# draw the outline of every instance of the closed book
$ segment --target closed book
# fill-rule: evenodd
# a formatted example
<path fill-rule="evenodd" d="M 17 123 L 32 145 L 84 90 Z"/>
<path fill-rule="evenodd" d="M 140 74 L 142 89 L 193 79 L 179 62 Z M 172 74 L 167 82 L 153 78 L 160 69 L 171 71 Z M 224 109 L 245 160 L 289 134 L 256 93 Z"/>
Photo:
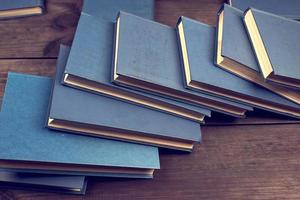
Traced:
<path fill-rule="evenodd" d="M 5 19 L 12 18 L 29 16 L 34 15 L 38 15 L 43 13 L 45 7 L 45 3 L 44 0 L 0 0 L 0 19 Z"/>
<path fill-rule="evenodd" d="M 185 17 L 181 17 L 178 22 L 177 26 L 182 55 L 182 59 L 184 75 L 184 83 L 187 88 L 197 91 L 204 92 L 214 95 L 220 96 L 240 102 L 248 104 L 254 107 L 273 112 L 289 116 L 300 118 L 300 105 L 299 105 L 271 92 L 268 90 L 255 84 L 230 73 L 220 68 L 215 66 L 213 62 L 215 50 L 215 40 L 216 28 Z"/>
<path fill-rule="evenodd" d="M 300 104 L 300 94 L 297 90 L 293 90 L 277 85 L 271 84 L 266 82 L 260 72 L 260 70 L 254 53 L 243 22 L 243 12 L 231 6 L 224 4 L 220 11 L 218 15 L 217 36 L 217 42 L 215 54 L 215 61 L 216 65 L 240 77 L 257 84 L 287 99 L 296 103 Z"/>
<path fill-rule="evenodd" d="M 0 170 L 0 188 L 19 189 L 41 190 L 44 191 L 53 191 L 62 193 L 79 194 L 85 194 L 87 183 L 87 179 L 83 176 L 72 176 L 60 175 L 46 174 L 26 173 L 16 172 L 5 170 Z"/>
<path fill-rule="evenodd" d="M 184 88 L 182 73 L 176 34 L 176 30 L 168 26 L 130 14 L 121 11 L 117 18 L 115 33 L 115 44 L 114 53 L 113 74 L 112 78 L 115 83 L 120 85 L 145 91 L 196 105 L 203 106 L 215 111 L 238 117 L 244 117 L 246 111 L 251 108 L 247 106 L 221 98 L 188 90 Z"/>
<path fill-rule="evenodd" d="M 83 12 L 87 13 L 87 14 L 102 18 L 109 21 L 115 21 L 117 15 L 120 10 L 135 14 L 144 18 L 153 19 L 154 19 L 154 14 L 155 0 L 84 0 L 82 11 Z"/>
<path fill-rule="evenodd" d="M 298 0 L 283 0 L 285 1 L 279 0 L 229 0 L 229 4 L 241 10 L 245 11 L 247 8 L 251 7 L 269 12 L 289 18 L 293 19 L 300 20 L 300 1 Z"/>
<path fill-rule="evenodd" d="M 58 131 L 52 131 L 45 128 L 45 124 L 52 84 L 52 79 L 44 77 L 14 73 L 9 73 L 4 95 L 2 109 L 0 115 L 0 167 L 4 169 L 15 170 L 21 172 L 73 175 L 98 176 L 141 178 L 151 178 L 155 169 L 159 169 L 159 164 L 158 149 L 154 147 L 84 136 L 72 134 L 68 134 Z"/>
<path fill-rule="evenodd" d="M 196 122 L 164 113 L 111 98 L 64 86 L 60 82 L 63 72 L 64 67 L 68 58 L 69 48 L 62 45 L 57 65 L 57 73 L 53 88 L 50 104 L 48 126 L 49 128 L 86 134 L 95 136 L 104 137 L 140 143 L 187 151 L 191 151 L 195 142 L 200 142 L 201 136 L 200 124 Z"/>
<path fill-rule="evenodd" d="M 203 124 L 205 116 L 210 116 L 211 112 L 207 109 L 176 101 L 129 89 L 115 85 L 111 81 L 113 43 L 114 27 L 114 23 L 83 13 L 82 13 L 80 18 L 72 45 L 69 57 L 64 72 L 63 83 L 69 86 L 90 91 L 99 94 L 104 95 L 154 109 L 199 122 Z"/>
<path fill-rule="evenodd" d="M 300 22 L 288 19 L 280 16 L 255 9 L 250 9 L 245 12 L 244 21 L 252 45 L 263 76 L 268 82 L 296 89 L 300 89 L 300 74 L 299 67 L 300 59 L 299 55 L 300 49 L 300 45 L 298 45 L 298 39 L 300 31 Z"/>

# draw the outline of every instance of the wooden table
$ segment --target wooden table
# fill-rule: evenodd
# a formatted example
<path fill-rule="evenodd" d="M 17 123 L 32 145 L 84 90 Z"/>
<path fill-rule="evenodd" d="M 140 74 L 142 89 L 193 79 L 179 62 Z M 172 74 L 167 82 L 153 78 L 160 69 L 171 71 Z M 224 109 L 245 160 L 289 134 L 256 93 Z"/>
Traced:
<path fill-rule="evenodd" d="M 222 115 L 214 118 L 206 126 L 202 127 L 203 137 L 203 143 L 196 146 L 195 151 L 190 154 L 161 150 L 161 170 L 157 171 L 153 180 L 104 179 L 90 181 L 86 196 L 65 195 L 49 193 L 9 190 L 0 190 L 0 200 L 7 200 L 20 199 L 24 200 L 35 199 L 99 199 L 103 200 L 112 199 L 180 199 L 219 199 L 237 200 L 252 199 L 277 199 L 300 200 L 300 136 L 298 132 L 300 128 L 298 121 L 283 118 L 269 114 L 258 115 L 256 111 L 249 119 L 239 120 L 225 120 Z M 56 59 L 60 43 L 71 44 L 83 2 L 72 0 L 48 0 L 46 15 L 13 20 L 0 21 L 0 97 L 3 94 L 8 71 L 14 71 L 49 76 L 54 75 Z M 216 14 L 222 2 L 221 0 L 157 0 L 156 5 L 156 20 L 171 26 L 175 25 L 179 16 L 184 15 L 209 24 L 214 25 L 216 21 Z"/>

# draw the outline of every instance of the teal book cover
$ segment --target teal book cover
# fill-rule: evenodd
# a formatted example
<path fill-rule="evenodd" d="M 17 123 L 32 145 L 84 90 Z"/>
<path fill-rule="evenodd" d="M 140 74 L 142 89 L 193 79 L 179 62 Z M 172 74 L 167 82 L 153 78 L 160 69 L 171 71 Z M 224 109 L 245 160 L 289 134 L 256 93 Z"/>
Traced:
<path fill-rule="evenodd" d="M 0 188 L 17 189 L 26 189 L 42 191 L 52 191 L 61 193 L 76 194 L 85 194 L 87 183 L 87 179 L 83 176 L 72 176 L 60 175 L 48 174 L 26 173 L 16 172 L 5 170 L 0 170 Z"/>
<path fill-rule="evenodd" d="M 300 47 L 298 43 L 300 28 L 300 22 L 252 8 L 246 11 L 244 15 L 244 22 L 261 71 L 264 78 L 271 83 L 280 85 L 300 90 L 300 73 L 299 69 L 300 57 L 299 58 Z"/>
<path fill-rule="evenodd" d="M 83 9 L 82 7 L 82 12 L 89 14 L 96 17 L 100 17 L 106 20 L 111 21 L 115 21 L 115 19 L 117 15 L 120 10 L 135 14 L 141 17 L 149 19 L 154 19 L 155 0 L 84 0 Z"/>
<path fill-rule="evenodd" d="M 54 84 L 50 103 L 48 127 L 52 128 L 78 132 L 84 134 L 88 134 L 97 136 L 148 144 L 169 148 L 173 148 L 181 150 L 191 151 L 195 143 L 201 141 L 201 133 L 200 124 L 197 122 L 178 117 L 154 110 L 128 103 L 115 99 L 64 86 L 60 82 L 70 49 L 62 45 L 57 65 L 57 72 Z M 61 124 L 66 121 L 68 124 Z"/>
<path fill-rule="evenodd" d="M 19 171 L 37 173 L 44 173 L 72 175 L 105 176 L 118 177 L 151 178 L 155 169 L 159 169 L 159 160 L 158 149 L 154 147 L 103 139 L 72 134 L 67 134 L 63 132 L 50 130 L 45 128 L 45 124 L 52 84 L 52 79 L 44 77 L 14 73 L 9 73 L 4 95 L 0 117 L 0 167 Z"/>
<path fill-rule="evenodd" d="M 295 103 L 300 104 L 300 93 L 296 90 L 294 90 L 277 85 L 268 83 L 264 79 L 262 75 L 248 36 L 243 21 L 243 12 L 240 10 L 231 6 L 224 4 L 218 13 L 218 17 L 216 37 L 215 64 L 221 68 L 242 78 L 246 80 L 250 81 L 275 93 Z"/>
<path fill-rule="evenodd" d="M 300 20 L 300 1 L 298 0 L 283 0 L 285 1 L 279 0 L 229 0 L 229 4 L 234 7 L 244 11 L 250 7 L 251 7 L 269 12 L 289 18 L 297 20 Z"/>
<path fill-rule="evenodd" d="M 250 105 L 254 107 L 273 112 L 284 115 L 300 118 L 300 105 L 290 101 L 266 89 L 232 74 L 214 65 L 214 49 L 216 45 L 215 43 L 216 28 L 186 17 L 181 17 L 178 22 L 178 35 L 180 46 L 183 56 L 181 57 L 183 65 L 182 66 L 184 73 L 186 88 L 193 90 L 224 97 L 238 102 L 242 102 Z"/>
<path fill-rule="evenodd" d="M 112 76 L 113 82 L 122 86 L 142 90 L 151 93 L 175 99 L 179 101 L 186 102 L 199 106 L 204 106 L 214 111 L 223 113 L 237 117 L 244 117 L 247 110 L 251 110 L 251 107 L 222 98 L 202 93 L 191 91 L 184 88 L 183 76 L 181 68 L 180 54 L 177 42 L 176 30 L 171 27 L 124 12 L 120 12 L 116 22 L 115 35 L 115 42 L 113 66 L 113 72 Z"/>
<path fill-rule="evenodd" d="M 205 108 L 200 107 L 149 94 L 121 87 L 111 83 L 111 70 L 113 46 L 114 24 L 113 22 L 103 20 L 93 16 L 83 13 L 82 13 L 79 21 L 72 45 L 67 63 L 64 71 L 64 75 L 62 81 L 66 85 L 98 94 L 103 95 L 160 111 L 192 120 L 202 123 L 204 122 L 204 118 L 211 115 L 211 111 Z"/>

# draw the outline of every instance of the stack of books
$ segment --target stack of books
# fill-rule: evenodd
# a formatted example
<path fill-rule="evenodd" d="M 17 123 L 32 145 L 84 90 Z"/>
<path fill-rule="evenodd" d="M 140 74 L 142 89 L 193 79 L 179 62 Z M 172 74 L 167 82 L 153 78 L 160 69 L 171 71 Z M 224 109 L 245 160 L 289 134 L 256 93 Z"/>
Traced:
<path fill-rule="evenodd" d="M 9 72 L 0 115 L 0 167 L 4 169 L 3 182 L 18 182 L 31 185 L 51 187 L 65 192 L 84 193 L 86 186 L 85 176 L 96 176 L 131 178 L 152 178 L 155 170 L 160 169 L 158 147 L 191 152 L 196 144 L 201 142 L 201 124 L 215 112 L 232 117 L 243 118 L 254 109 L 262 110 L 300 119 L 300 73 L 298 68 L 300 47 L 295 41 L 300 32 L 300 23 L 286 18 L 252 8 L 242 11 L 224 3 L 218 14 L 218 23 L 216 28 L 183 16 L 179 18 L 176 28 L 167 26 L 154 21 L 154 0 L 128 0 L 100 1 L 86 0 L 78 24 L 72 47 L 61 45 L 54 79 Z"/>

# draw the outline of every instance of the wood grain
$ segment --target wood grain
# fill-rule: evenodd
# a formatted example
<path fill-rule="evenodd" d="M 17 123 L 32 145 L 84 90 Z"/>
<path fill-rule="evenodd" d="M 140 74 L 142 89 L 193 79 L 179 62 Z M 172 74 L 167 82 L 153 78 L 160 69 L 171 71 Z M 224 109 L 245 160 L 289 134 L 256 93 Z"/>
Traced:
<path fill-rule="evenodd" d="M 6 59 L 0 59 L 0 97 L 2 97 L 4 93 L 4 90 L 8 72 L 28 73 L 29 74 L 45 76 L 53 76 L 55 72 L 56 66 L 56 59 L 10 59 L 12 60 Z"/>
<path fill-rule="evenodd" d="M 76 28 L 82 5 L 82 1 L 68 0 L 47 0 L 47 14 L 40 16 L 36 16 L 20 19 L 0 21 L 0 33 L 1 37 L 0 44 L 1 49 L 0 54 L 0 58 L 50 58 L 57 57 L 60 43 L 71 44 Z M 183 15 L 196 19 L 209 24 L 215 24 L 216 20 L 216 13 L 219 8 L 222 1 L 210 0 L 160 0 L 156 2 L 155 18 L 158 21 L 174 27 L 178 18 Z"/>
<path fill-rule="evenodd" d="M 221 115 L 214 117 L 207 125 L 202 127 L 203 137 L 203 143 L 196 146 L 195 151 L 190 154 L 164 150 L 160 150 L 161 160 L 161 170 L 157 171 L 154 180 L 101 179 L 94 179 L 89 182 L 87 196 L 81 196 L 14 190 L 0 189 L 0 200 L 39 200 L 62 199 L 86 199 L 117 200 L 130 199 L 151 200 L 158 199 L 167 200 L 171 199 L 185 200 L 194 199 L 217 200 L 251 200 L 296 200 L 300 199 L 300 137 L 298 133 L 300 129 L 300 124 L 279 124 L 283 123 L 298 123 L 298 121 L 264 113 L 259 112 L 244 120 L 236 120 L 225 118 Z M 83 1 L 61 0 L 48 0 L 47 7 L 48 11 L 46 15 L 13 20 L 0 21 L 0 96 L 3 95 L 7 72 L 12 71 L 49 76 L 53 76 L 55 69 L 56 58 L 60 42 L 70 44 L 72 40 L 80 11 Z M 222 1 L 216 0 L 156 0 L 156 20 L 172 26 L 176 24 L 178 16 L 183 15 L 211 24 L 215 24 L 216 13 Z M 269 125 L 258 125 L 256 124 L 269 123 Z"/>
<path fill-rule="evenodd" d="M 184 16 L 212 25 L 216 24 L 217 17 L 217 13 L 220 8 L 223 1 L 221 0 L 157 0 L 156 3 L 155 17 L 157 21 L 174 27 L 176 25 L 177 21 L 180 16 Z"/>
<path fill-rule="evenodd" d="M 72 44 L 71 43 L 77 24 L 81 9 L 82 1 L 66 0 L 63 1 L 59 0 L 47 0 L 47 14 L 40 16 L 34 16 L 20 19 L 0 21 L 0 33 L 1 37 L 0 44 L 1 49 L 0 54 L 0 58 L 24 58 L 57 57 L 59 47 L 60 43 Z"/>

